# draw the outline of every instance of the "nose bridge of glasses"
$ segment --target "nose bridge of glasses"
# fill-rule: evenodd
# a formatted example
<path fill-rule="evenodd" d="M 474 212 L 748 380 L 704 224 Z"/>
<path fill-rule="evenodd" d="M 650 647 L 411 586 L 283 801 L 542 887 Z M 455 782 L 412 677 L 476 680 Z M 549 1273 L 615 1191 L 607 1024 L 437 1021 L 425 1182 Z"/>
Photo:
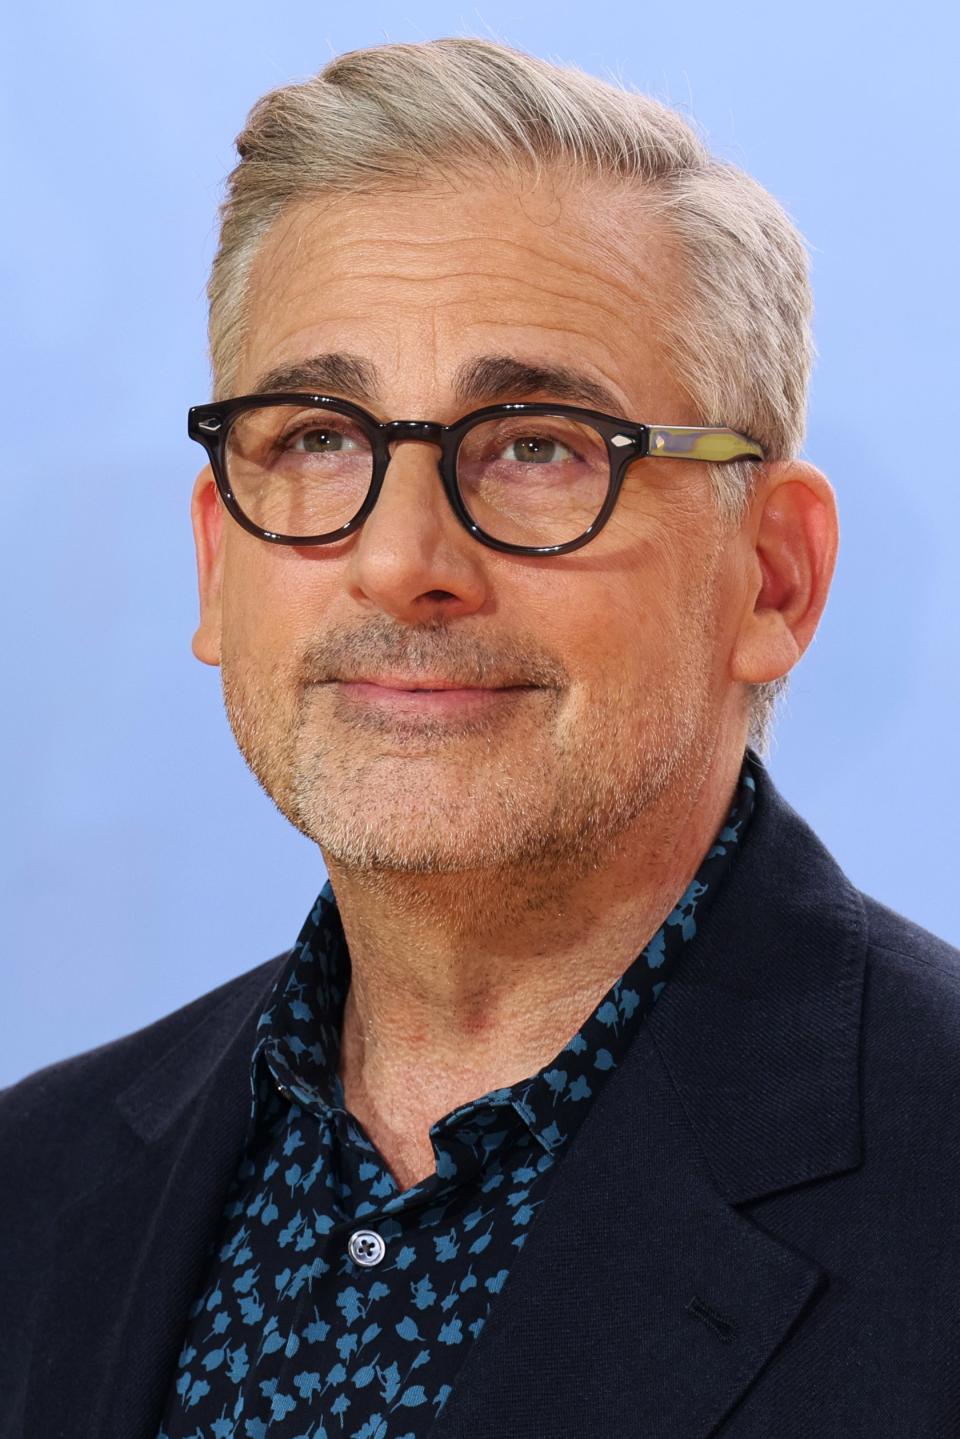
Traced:
<path fill-rule="evenodd" d="M 388 453 L 392 461 L 395 456 L 398 444 L 405 441 L 436 446 L 442 449 L 444 427 L 438 422 L 410 420 L 395 420 L 383 423 L 382 430 L 386 438 Z M 442 472 L 442 457 L 437 455 L 436 463 L 438 471 Z"/>
<path fill-rule="evenodd" d="M 394 442 L 403 440 L 441 445 L 442 441 L 443 426 L 436 422 L 412 420 L 395 420 L 383 424 L 383 430 L 391 449 Z"/>

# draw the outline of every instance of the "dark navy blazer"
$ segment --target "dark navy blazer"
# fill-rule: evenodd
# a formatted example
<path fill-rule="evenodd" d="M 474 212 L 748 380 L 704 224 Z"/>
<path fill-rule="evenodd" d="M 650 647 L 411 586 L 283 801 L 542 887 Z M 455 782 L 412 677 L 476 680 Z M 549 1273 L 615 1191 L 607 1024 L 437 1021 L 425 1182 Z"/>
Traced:
<path fill-rule="evenodd" d="M 761 770 L 750 841 L 723 885 L 707 925 L 590 1111 L 559 1168 L 498 1306 L 468 1355 L 430 1439 L 709 1439 L 811 1439 L 946 1439 L 960 1430 L 960 953 L 857 891 Z M 141 1031 L 39 1072 L 0 1096 L 0 1439 L 155 1439 L 185 1322 L 242 1146 L 249 1107 L 249 1066 L 257 1017 L 287 955 L 281 955 Z"/>

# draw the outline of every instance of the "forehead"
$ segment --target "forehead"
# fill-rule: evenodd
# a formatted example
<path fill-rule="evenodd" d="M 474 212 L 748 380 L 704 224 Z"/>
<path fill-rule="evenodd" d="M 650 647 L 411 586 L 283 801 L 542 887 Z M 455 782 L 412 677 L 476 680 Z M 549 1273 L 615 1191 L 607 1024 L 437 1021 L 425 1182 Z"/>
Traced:
<path fill-rule="evenodd" d="M 667 403 L 672 388 L 664 370 L 658 323 L 672 269 L 668 245 L 637 191 L 605 184 L 525 184 L 489 177 L 466 184 L 434 183 L 415 192 L 309 198 L 286 211 L 266 235 L 251 269 L 246 334 L 238 390 L 243 393 L 263 372 L 317 353 L 343 351 L 368 357 L 388 379 L 392 392 L 428 388 L 437 395 L 464 362 L 482 353 L 510 354 L 531 363 L 575 366 L 618 394 L 624 406 L 642 399 Z"/>

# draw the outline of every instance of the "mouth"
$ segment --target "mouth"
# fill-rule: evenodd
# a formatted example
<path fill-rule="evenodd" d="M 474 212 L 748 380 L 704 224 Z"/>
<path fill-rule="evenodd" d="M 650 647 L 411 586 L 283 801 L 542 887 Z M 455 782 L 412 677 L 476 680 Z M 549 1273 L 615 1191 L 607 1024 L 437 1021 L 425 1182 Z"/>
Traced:
<path fill-rule="evenodd" d="M 507 680 L 501 683 L 495 682 L 480 684 L 439 675 L 426 675 L 406 676 L 399 674 L 384 673 L 341 678 L 338 682 L 345 684 L 363 684 L 378 688 L 400 690 L 410 692 L 428 691 L 473 690 L 494 690 L 510 688 L 526 688 L 531 686 Z"/>
<path fill-rule="evenodd" d="M 380 676 L 335 680 L 333 686 L 343 698 L 360 706 L 371 706 L 396 713 L 452 715 L 492 708 L 538 688 L 529 684 L 471 685 L 445 677 Z"/>

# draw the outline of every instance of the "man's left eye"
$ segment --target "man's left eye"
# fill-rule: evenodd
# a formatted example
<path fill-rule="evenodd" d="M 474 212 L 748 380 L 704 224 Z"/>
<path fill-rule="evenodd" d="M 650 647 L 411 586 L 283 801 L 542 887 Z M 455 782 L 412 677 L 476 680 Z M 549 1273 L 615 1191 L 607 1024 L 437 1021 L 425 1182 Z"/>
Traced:
<path fill-rule="evenodd" d="M 515 439 L 506 446 L 503 455 L 505 459 L 529 463 L 554 463 L 573 458 L 572 450 L 551 437 L 531 435 Z"/>

